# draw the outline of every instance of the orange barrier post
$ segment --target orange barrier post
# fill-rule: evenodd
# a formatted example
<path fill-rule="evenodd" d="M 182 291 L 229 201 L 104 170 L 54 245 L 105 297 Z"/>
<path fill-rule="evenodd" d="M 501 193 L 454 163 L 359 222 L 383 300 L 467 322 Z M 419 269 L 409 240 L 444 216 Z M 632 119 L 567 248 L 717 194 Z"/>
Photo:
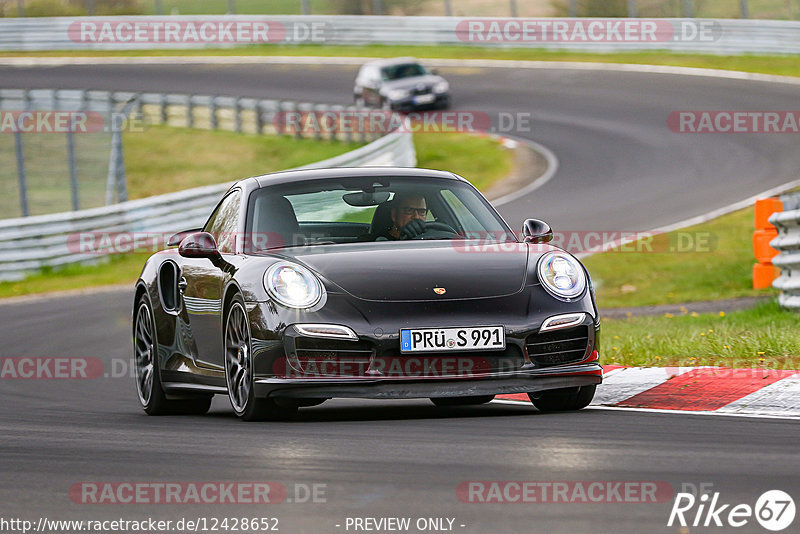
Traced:
<path fill-rule="evenodd" d="M 760 199 L 755 202 L 754 219 L 755 230 L 753 236 L 753 244 L 754 254 L 757 261 L 753 267 L 753 289 L 763 289 L 771 287 L 772 283 L 780 274 L 780 270 L 772 264 L 772 260 L 779 252 L 768 245 L 778 234 L 777 229 L 767 221 L 773 213 L 783 211 L 783 205 L 779 198 L 772 197 L 764 199 Z"/>

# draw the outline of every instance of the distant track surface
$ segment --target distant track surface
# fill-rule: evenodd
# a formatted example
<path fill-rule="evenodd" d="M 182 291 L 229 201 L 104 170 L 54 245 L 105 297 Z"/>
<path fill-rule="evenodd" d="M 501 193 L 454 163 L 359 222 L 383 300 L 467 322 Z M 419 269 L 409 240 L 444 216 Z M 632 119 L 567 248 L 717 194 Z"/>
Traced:
<path fill-rule="evenodd" d="M 456 532 L 678 532 L 666 526 L 672 501 L 649 504 L 468 504 L 457 499 L 456 486 L 470 480 L 573 481 L 665 481 L 679 492 L 683 483 L 712 483 L 722 502 L 753 504 L 766 489 L 781 489 L 800 500 L 800 468 L 797 461 L 798 426 L 796 421 L 613 411 L 593 409 L 571 414 L 540 414 L 533 407 L 501 405 L 439 410 L 423 400 L 393 402 L 336 400 L 302 411 L 295 422 L 247 424 L 236 421 L 226 399 L 218 396 L 208 417 L 148 417 L 139 409 L 130 370 L 130 293 L 110 293 L 0 305 L 0 356 L 89 356 L 103 359 L 108 377 L 91 380 L 1 380 L 0 499 L 3 517 L 70 519 L 238 517 L 278 517 L 281 532 L 345 532 L 346 517 L 453 517 Z M 696 216 L 799 177 L 800 157 L 796 135 L 680 135 L 668 131 L 665 117 L 674 110 L 796 110 L 800 89 L 795 86 L 714 78 L 560 69 L 515 70 L 442 68 L 453 88 L 456 110 L 532 113 L 532 132 L 507 132 L 545 144 L 560 160 L 559 172 L 539 190 L 501 207 L 501 212 L 516 229 L 526 217 L 540 217 L 559 230 L 646 230 Z M 0 68 L 2 87 L 85 88 L 238 95 L 349 104 L 355 68 L 340 66 L 121 66 L 101 65 L 86 67 Z M 264 505 L 79 505 L 69 500 L 69 487 L 83 481 L 280 481 L 291 489 L 294 484 L 327 484 L 327 503 Z M 738 532 L 764 532 L 754 520 Z"/>

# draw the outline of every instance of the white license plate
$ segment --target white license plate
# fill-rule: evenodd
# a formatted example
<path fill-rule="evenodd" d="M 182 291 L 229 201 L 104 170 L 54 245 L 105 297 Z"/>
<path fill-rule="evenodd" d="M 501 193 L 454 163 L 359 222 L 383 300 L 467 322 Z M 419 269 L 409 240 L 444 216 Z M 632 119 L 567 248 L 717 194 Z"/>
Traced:
<path fill-rule="evenodd" d="M 400 329 L 401 353 L 420 352 L 466 351 L 487 350 L 505 350 L 505 335 L 503 326 L 491 326 L 487 327 L 440 328 L 424 329 Z"/>
<path fill-rule="evenodd" d="M 415 105 L 420 105 L 433 103 L 435 100 L 435 95 L 430 94 L 415 96 L 413 100 Z"/>

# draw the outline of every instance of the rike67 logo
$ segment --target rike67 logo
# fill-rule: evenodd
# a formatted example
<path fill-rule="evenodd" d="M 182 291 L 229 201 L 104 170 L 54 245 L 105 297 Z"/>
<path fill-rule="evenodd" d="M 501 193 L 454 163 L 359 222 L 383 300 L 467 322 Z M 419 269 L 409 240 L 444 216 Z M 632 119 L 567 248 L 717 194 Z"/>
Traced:
<path fill-rule="evenodd" d="M 735 504 L 723 502 L 720 492 L 709 493 L 705 492 L 698 496 L 696 492 L 681 492 L 676 495 L 667 526 L 694 527 L 718 527 L 727 526 L 736 528 L 748 525 L 752 526 L 754 521 L 767 530 L 776 532 L 781 531 L 792 525 L 796 513 L 795 504 L 791 496 L 780 490 L 769 490 L 760 495 L 753 506 L 745 503 Z M 682 489 L 686 490 L 686 483 Z"/>

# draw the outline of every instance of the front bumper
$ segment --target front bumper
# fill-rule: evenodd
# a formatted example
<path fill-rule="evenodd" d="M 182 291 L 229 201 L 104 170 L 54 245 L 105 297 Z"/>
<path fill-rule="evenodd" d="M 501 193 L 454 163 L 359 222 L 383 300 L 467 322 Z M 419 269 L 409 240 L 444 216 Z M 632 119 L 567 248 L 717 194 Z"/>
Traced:
<path fill-rule="evenodd" d="M 447 93 L 442 94 L 435 94 L 434 100 L 430 102 L 420 103 L 416 101 L 414 95 L 403 99 L 390 101 L 390 106 L 393 111 L 410 111 L 428 109 L 448 108 L 451 96 Z M 421 97 L 426 95 L 417 95 Z"/>
<path fill-rule="evenodd" d="M 253 344 L 255 393 L 261 397 L 308 398 L 331 398 L 335 397 L 392 399 L 524 393 L 596 384 L 603 380 L 597 354 L 599 327 L 594 307 L 588 298 L 570 303 L 562 303 L 544 294 L 544 289 L 537 286 L 528 291 L 501 298 L 438 302 L 434 305 L 396 302 L 359 302 L 357 308 L 348 296 L 329 293 L 324 310 L 287 312 L 266 303 L 255 304 L 250 310 Z M 399 331 L 403 328 L 423 328 L 432 325 L 450 327 L 484 325 L 504 325 L 507 348 L 501 351 L 440 351 L 429 353 L 401 353 Z M 358 340 L 329 340 L 310 337 L 291 325 L 307 323 L 345 325 L 353 331 Z M 550 317 L 577 312 L 584 312 L 583 322 L 575 326 L 541 332 L 542 323 Z M 368 313 L 353 313 L 367 308 Z"/>
<path fill-rule="evenodd" d="M 396 378 L 298 379 L 269 378 L 257 379 L 254 384 L 256 396 L 289 399 L 312 398 L 335 398 L 406 399 L 440 397 L 450 397 L 539 392 L 548 390 L 596 384 L 602 383 L 602 368 L 597 362 L 569 366 L 494 374 L 478 378 L 444 378 L 413 380 Z"/>

